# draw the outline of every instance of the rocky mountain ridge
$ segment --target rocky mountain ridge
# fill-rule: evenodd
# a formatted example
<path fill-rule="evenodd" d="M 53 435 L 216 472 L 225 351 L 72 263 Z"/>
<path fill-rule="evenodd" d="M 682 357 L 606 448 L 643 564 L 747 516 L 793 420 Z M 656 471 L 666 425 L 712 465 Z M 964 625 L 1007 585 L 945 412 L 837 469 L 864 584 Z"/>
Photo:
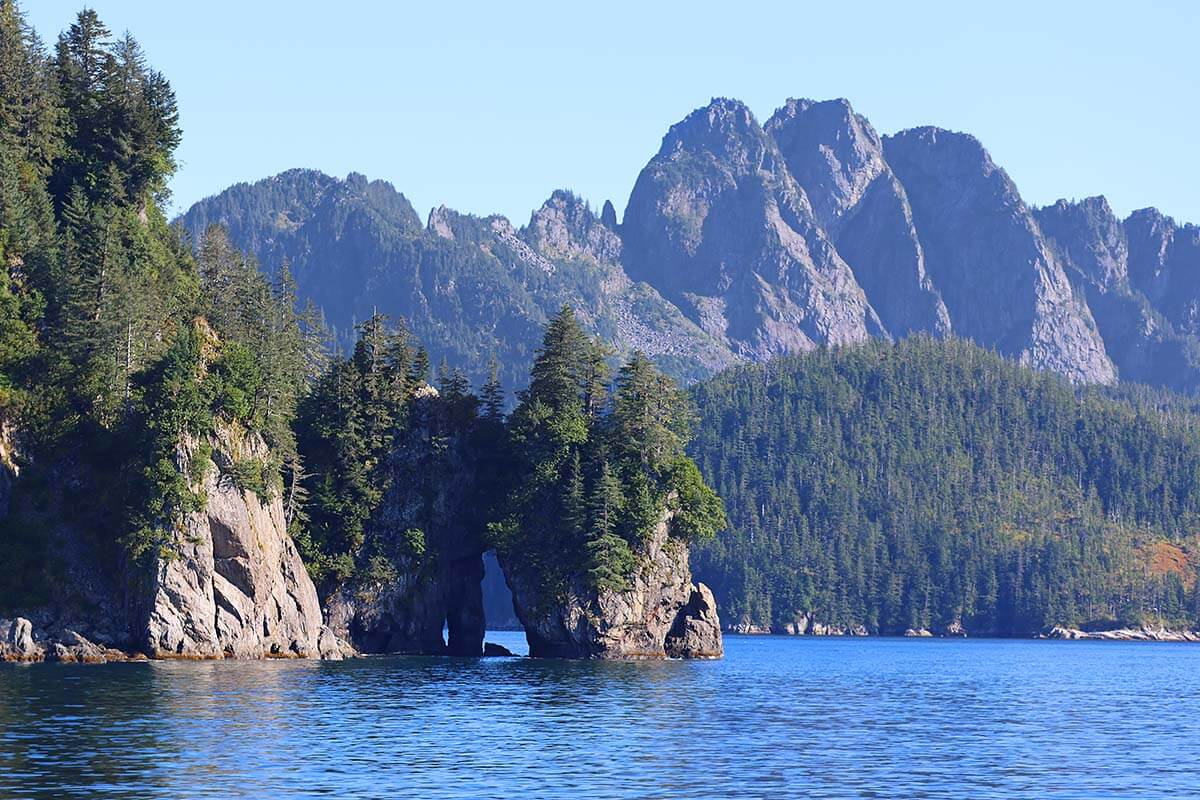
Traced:
<path fill-rule="evenodd" d="M 932 126 L 882 136 L 846 101 L 789 100 L 762 125 L 742 102 L 718 98 L 672 127 L 635 182 L 621 222 L 611 201 L 597 214 L 570 192 L 558 191 L 519 229 L 501 217 L 480 218 L 439 207 L 423 226 L 408 200 L 389 185 L 353 174 L 343 181 L 309 170 L 295 170 L 252 184 L 240 184 L 193 206 L 180 220 L 197 237 L 210 223 L 225 223 L 235 244 L 256 253 L 268 272 L 290 261 L 304 296 L 319 304 L 342 337 L 375 309 L 406 319 L 433 350 L 480 379 L 491 354 L 498 356 L 506 385 L 522 385 L 519 367 L 535 346 L 538 328 L 564 301 L 577 308 L 582 322 L 621 352 L 641 347 L 675 377 L 693 381 L 741 360 L 762 361 L 782 353 L 917 333 L 968 338 L 1031 367 L 1059 372 L 1074 382 L 1109 384 L 1121 378 L 1191 391 L 1200 379 L 1200 232 L 1148 208 L 1119 221 L 1100 197 L 1033 209 L 977 138 Z"/>

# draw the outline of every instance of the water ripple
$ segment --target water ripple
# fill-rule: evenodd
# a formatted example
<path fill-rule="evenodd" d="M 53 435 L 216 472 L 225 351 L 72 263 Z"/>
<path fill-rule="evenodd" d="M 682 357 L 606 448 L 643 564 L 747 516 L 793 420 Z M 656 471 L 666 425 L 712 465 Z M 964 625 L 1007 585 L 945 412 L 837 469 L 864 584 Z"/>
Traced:
<path fill-rule="evenodd" d="M 162 663 L 94 666 L 0 666 L 0 798 L 256 798 L 260 797 L 583 798 L 1144 798 L 1195 797 L 1200 776 L 1200 675 L 1194 667 L 1200 650 L 1186 645 L 1083 642 L 840 640 L 729 637 L 724 662 L 580 663 L 503 659 L 376 658 L 339 663 L 281 662 Z M 520 639 L 498 633 L 490 637 L 516 649 Z"/>

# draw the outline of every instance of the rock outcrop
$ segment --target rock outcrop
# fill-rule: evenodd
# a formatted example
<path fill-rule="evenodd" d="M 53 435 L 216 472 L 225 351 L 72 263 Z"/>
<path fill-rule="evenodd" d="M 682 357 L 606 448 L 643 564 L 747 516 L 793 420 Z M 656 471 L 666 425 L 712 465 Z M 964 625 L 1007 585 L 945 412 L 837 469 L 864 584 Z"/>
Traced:
<path fill-rule="evenodd" d="M 426 385 L 411 402 L 409 431 L 390 456 L 388 490 L 371 522 L 378 551 L 366 554 L 365 561 L 377 567 L 335 591 L 326 601 L 329 628 L 363 652 L 479 656 L 483 653 L 485 626 L 482 586 L 486 545 L 482 540 L 484 522 L 475 492 L 477 475 L 472 470 L 471 437 L 455 429 L 448 417 L 452 410 L 437 401 L 437 391 Z"/>
<path fill-rule="evenodd" d="M 222 422 L 211 439 L 211 463 L 194 465 L 193 460 L 203 457 L 199 440 L 185 441 L 179 451 L 182 473 L 201 473 L 200 488 L 206 500 L 204 508 L 187 515 L 170 554 L 158 560 L 145 594 L 136 602 L 136 627 L 144 637 L 143 650 L 155 658 L 288 657 L 319 657 L 322 621 L 316 590 L 286 529 L 282 500 L 277 494 L 265 499 L 238 485 L 235 465 L 249 461 L 265 462 L 270 454 L 260 437 Z"/>
<path fill-rule="evenodd" d="M 1046 629 L 1035 638 L 1045 639 L 1076 640 L 1133 641 L 1184 642 L 1200 643 L 1200 631 L 1176 630 L 1149 627 L 1112 629 L 1108 630 L 1091 631 L 1057 626 L 1053 626 Z"/>
<path fill-rule="evenodd" d="M 280 496 L 263 498 L 237 485 L 235 464 L 270 457 L 262 437 L 220 421 L 211 437 L 186 439 L 176 450 L 182 474 L 199 476 L 192 487 L 204 501 L 201 509 L 187 513 L 162 552 L 150 562 L 128 563 L 95 535 L 108 518 L 89 518 L 89 508 L 69 516 L 60 509 L 69 499 L 66 489 L 78 493 L 92 490 L 86 471 L 64 464 L 49 468 L 52 483 L 64 490 L 47 495 L 48 509 L 38 519 L 54 559 L 44 598 L 9 621 L 0 620 L 0 660 L 96 663 L 149 657 L 189 659 L 296 657 L 338 659 L 352 651 L 323 626 L 315 588 L 286 529 Z"/>
<path fill-rule="evenodd" d="M 519 617 L 525 629 L 531 657 L 606 659 L 719 658 L 724 653 L 713 594 L 704 585 L 692 583 L 686 544 L 670 536 L 670 514 L 665 514 L 647 541 L 625 591 L 596 590 L 579 578 L 560 596 L 551 596 L 523 563 L 513 557 L 501 558 Z"/>

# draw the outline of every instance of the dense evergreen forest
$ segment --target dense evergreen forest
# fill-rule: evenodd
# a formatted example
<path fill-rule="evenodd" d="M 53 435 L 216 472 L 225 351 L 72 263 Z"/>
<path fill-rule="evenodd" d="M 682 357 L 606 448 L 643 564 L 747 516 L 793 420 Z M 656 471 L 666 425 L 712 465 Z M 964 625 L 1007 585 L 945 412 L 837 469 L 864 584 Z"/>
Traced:
<path fill-rule="evenodd" d="M 270 463 L 232 465 L 237 478 L 264 492 L 281 488 L 283 472 L 299 468 L 291 422 L 296 403 L 320 365 L 321 336 L 298 312 L 294 290 L 285 270 L 272 284 L 215 229 L 196 247 L 168 224 L 162 211 L 181 133 L 174 95 L 166 78 L 150 67 L 133 36 L 114 37 L 93 11 L 84 10 L 49 53 L 10 0 L 0 1 L 0 262 L 0 398 L 6 467 L 23 475 L 5 494 L 11 511 L 0 527 L 0 560 L 5 563 L 0 593 L 5 605 L 36 600 L 39 587 L 54 570 L 47 531 L 65 522 L 93 533 L 114 564 L 133 564 L 170 550 L 179 516 L 198 503 L 175 455 L 182 438 L 208 433 L 217 418 L 262 435 L 274 453 Z"/>
<path fill-rule="evenodd" d="M 896 345 L 877 342 L 852 348 L 819 351 L 725 373 L 693 390 L 701 416 L 692 453 L 728 505 L 730 531 L 692 553 L 694 568 L 717 592 L 725 621 L 781 629 L 800 615 L 833 627 L 891 633 L 920 628 L 944 631 L 959 622 L 972 634 L 1026 635 L 1048 625 L 1195 624 L 1200 612 L 1195 566 L 1200 550 L 1200 420 L 1184 400 L 1133 388 L 1076 390 L 1056 376 L 1025 369 L 969 343 L 914 337 Z"/>

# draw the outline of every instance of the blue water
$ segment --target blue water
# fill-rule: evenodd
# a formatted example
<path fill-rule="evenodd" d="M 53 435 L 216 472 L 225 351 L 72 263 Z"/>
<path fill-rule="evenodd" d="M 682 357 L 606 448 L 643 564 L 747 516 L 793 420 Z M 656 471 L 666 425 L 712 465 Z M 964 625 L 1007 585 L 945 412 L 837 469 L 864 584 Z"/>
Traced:
<path fill-rule="evenodd" d="M 375 658 L 338 663 L 253 662 L 0 666 L 0 797 L 240 798 L 244 797 L 431 798 L 834 798 L 1151 798 L 1200 797 L 1200 646 L 1143 643 L 728 637 L 726 659 L 720 662 L 576 663 L 510 659 Z M 522 647 L 521 634 L 496 633 L 488 639 Z"/>

